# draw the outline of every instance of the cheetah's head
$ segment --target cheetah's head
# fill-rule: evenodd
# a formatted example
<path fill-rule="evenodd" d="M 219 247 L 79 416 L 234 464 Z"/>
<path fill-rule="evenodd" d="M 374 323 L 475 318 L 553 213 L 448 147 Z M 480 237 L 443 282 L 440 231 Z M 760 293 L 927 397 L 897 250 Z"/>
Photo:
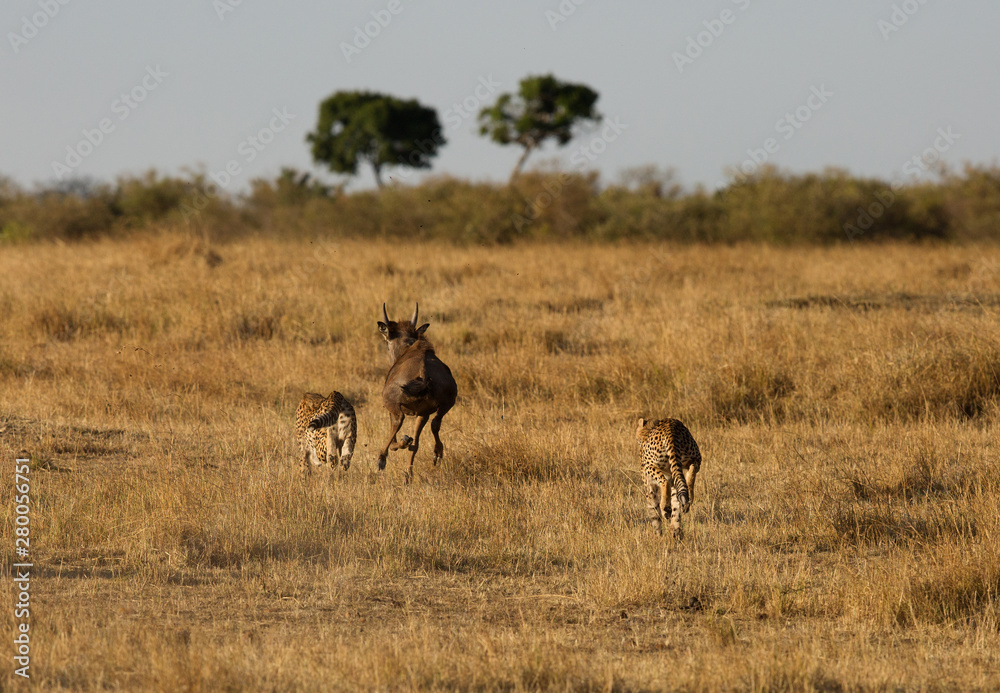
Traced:
<path fill-rule="evenodd" d="M 643 431 L 648 421 L 647 419 L 640 417 L 637 422 L 636 435 L 637 438 L 642 439 Z"/>

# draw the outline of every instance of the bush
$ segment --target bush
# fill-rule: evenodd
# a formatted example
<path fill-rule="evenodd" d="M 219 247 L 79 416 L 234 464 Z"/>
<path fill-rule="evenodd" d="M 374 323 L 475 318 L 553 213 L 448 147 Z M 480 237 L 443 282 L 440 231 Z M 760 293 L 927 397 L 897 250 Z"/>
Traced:
<path fill-rule="evenodd" d="M 774 244 L 823 244 L 887 240 L 987 240 L 997 238 L 1000 227 L 1000 168 L 966 167 L 961 174 L 945 173 L 939 181 L 896 185 L 874 178 L 858 178 L 836 168 L 809 174 L 788 174 L 766 166 L 749 178 L 739 177 L 717 192 L 683 191 L 670 175 L 646 169 L 626 176 L 626 184 L 601 187 L 595 172 L 537 171 L 522 174 L 513 185 L 474 182 L 441 175 L 415 185 L 395 184 L 384 189 L 345 193 L 341 186 L 329 186 L 293 169 L 284 169 L 275 180 L 255 179 L 248 194 L 238 198 L 222 195 L 199 173 L 183 178 L 161 177 L 152 171 L 138 177 L 122 177 L 112 186 L 83 179 L 66 181 L 31 194 L 0 177 L 0 243 L 35 239 L 80 239 L 175 226 L 191 227 L 205 237 L 219 239 L 250 234 L 436 239 L 462 244 L 511 242 L 522 239 L 659 240 L 678 242 L 762 242 Z"/>

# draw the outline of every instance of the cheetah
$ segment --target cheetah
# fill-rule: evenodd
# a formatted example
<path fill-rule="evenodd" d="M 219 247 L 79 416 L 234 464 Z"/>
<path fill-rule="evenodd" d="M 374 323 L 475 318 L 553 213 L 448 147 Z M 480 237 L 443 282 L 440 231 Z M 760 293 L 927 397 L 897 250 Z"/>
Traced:
<path fill-rule="evenodd" d="M 701 464 L 701 455 L 697 444 L 686 426 L 676 419 L 648 420 L 640 417 L 636 430 L 636 435 L 640 443 L 640 456 L 645 491 L 648 518 L 659 533 L 663 534 L 663 520 L 669 518 L 675 539 L 682 539 L 680 519 L 681 514 L 688 511 L 694 498 L 694 483 Z"/>
<path fill-rule="evenodd" d="M 334 391 L 327 397 L 314 393 L 306 393 L 297 407 L 295 429 L 301 448 L 303 471 L 308 476 L 312 471 L 312 467 L 324 464 L 329 459 L 332 470 L 336 459 L 331 457 L 335 451 L 344 470 L 349 469 L 357 438 L 357 422 L 353 406 L 341 393 Z"/>

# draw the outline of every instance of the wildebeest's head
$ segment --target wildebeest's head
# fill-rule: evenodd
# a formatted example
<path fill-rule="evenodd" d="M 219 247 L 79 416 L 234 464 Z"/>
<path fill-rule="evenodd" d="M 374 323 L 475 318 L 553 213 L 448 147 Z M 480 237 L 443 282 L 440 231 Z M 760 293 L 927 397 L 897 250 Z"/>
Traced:
<path fill-rule="evenodd" d="M 386 342 L 390 360 L 394 363 L 402 352 L 422 337 L 429 326 L 428 322 L 416 328 L 418 317 L 419 305 L 415 303 L 415 309 L 410 321 L 389 321 L 385 304 L 383 304 L 383 321 L 378 321 L 378 328 Z"/>

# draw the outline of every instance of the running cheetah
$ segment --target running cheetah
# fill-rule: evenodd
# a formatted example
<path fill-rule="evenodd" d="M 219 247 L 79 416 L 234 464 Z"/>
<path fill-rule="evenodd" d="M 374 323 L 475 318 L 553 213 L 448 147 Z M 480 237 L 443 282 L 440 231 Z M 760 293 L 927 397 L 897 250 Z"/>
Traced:
<path fill-rule="evenodd" d="M 356 441 L 357 431 L 357 423 L 354 409 L 350 402 L 335 390 L 328 398 L 315 393 L 306 393 L 297 407 L 295 429 L 301 447 L 303 470 L 308 476 L 312 471 L 312 467 L 324 464 L 329 458 L 332 470 L 336 460 L 329 457 L 335 451 L 344 470 L 349 468 Z"/>
<path fill-rule="evenodd" d="M 647 515 L 659 533 L 663 534 L 663 520 L 669 518 L 675 539 L 682 538 L 680 519 L 681 514 L 688 511 L 694 496 L 694 483 L 701 464 L 701 455 L 697 444 L 684 424 L 676 419 L 650 420 L 639 418 L 636 435 L 640 443 L 640 457 L 646 496 Z"/>

